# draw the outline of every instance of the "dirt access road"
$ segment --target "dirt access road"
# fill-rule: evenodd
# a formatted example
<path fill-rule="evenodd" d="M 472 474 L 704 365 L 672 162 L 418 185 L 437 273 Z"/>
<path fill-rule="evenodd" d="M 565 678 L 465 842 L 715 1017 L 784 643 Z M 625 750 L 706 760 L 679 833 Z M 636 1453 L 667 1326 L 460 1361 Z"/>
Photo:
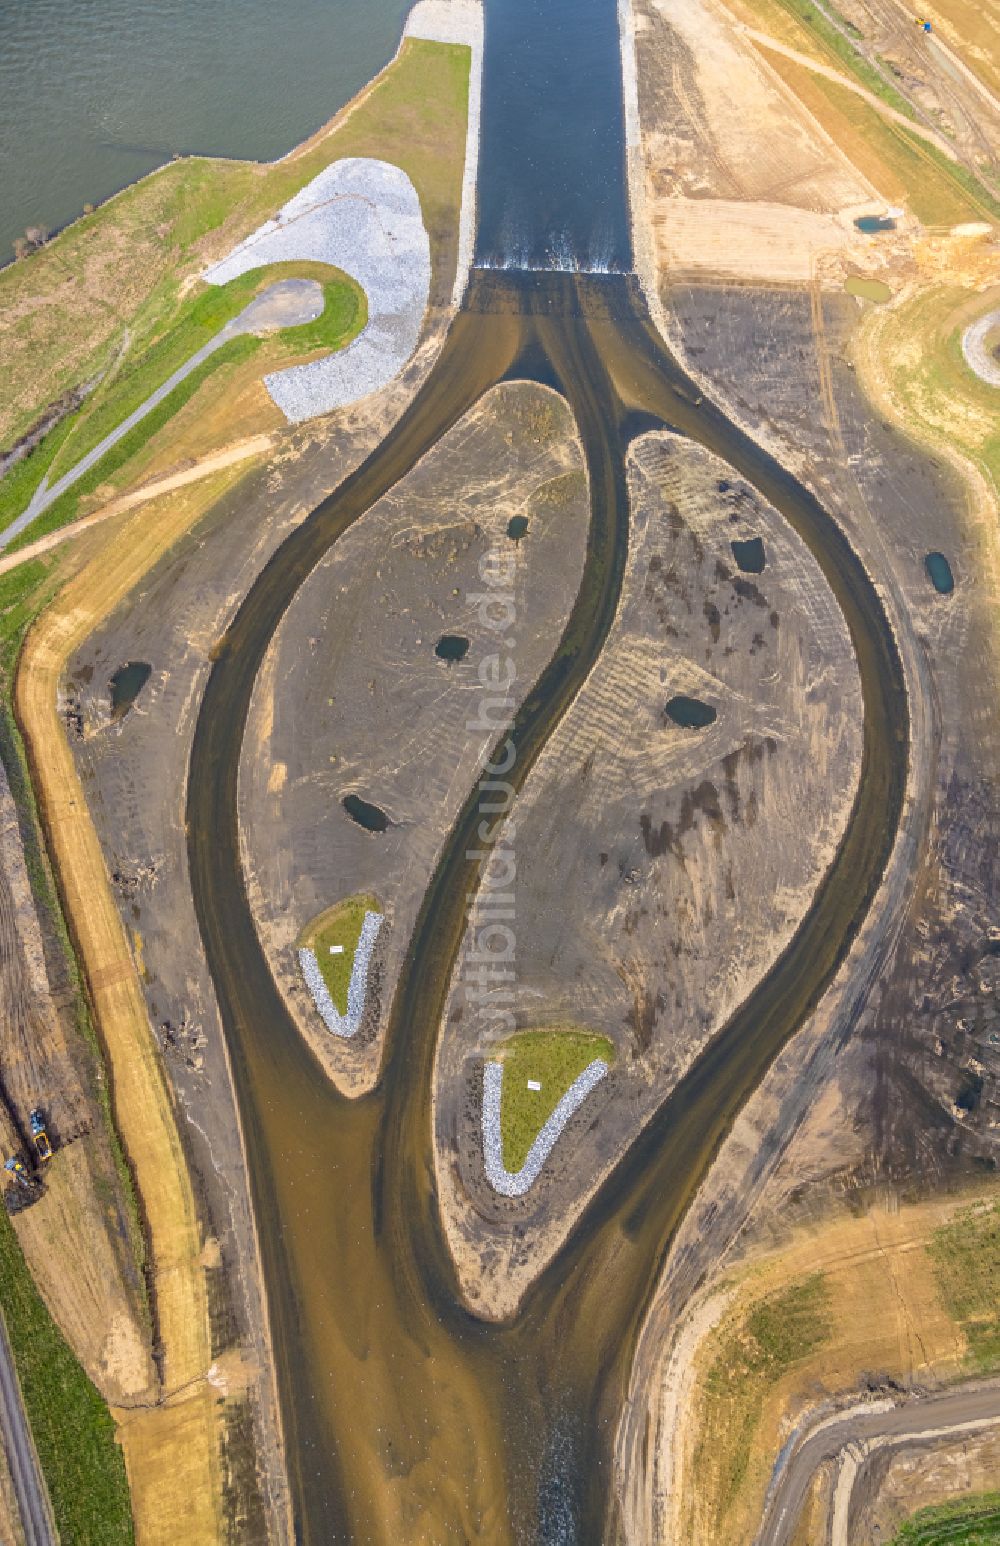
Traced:
<path fill-rule="evenodd" d="M 1000 1423 L 1000 1386 L 989 1384 L 927 1396 L 886 1409 L 884 1402 L 875 1403 L 869 1412 L 856 1408 L 842 1418 L 822 1422 L 794 1451 L 777 1478 L 756 1546 L 790 1546 L 815 1474 L 823 1464 L 839 1459 L 850 1446 L 851 1452 L 841 1470 L 833 1501 L 832 1546 L 849 1546 L 848 1522 L 852 1492 L 863 1474 L 864 1457 L 874 1449 L 919 1444 Z"/>

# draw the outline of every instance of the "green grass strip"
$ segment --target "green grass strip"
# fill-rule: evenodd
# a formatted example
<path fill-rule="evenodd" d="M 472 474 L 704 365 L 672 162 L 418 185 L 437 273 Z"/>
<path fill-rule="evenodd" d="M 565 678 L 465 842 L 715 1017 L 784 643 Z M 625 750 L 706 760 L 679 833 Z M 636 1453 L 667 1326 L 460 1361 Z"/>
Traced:
<path fill-rule="evenodd" d="M 813 33 L 825 49 L 847 68 L 854 77 L 870 91 L 906 117 L 916 119 L 915 109 L 904 96 L 882 77 L 879 71 L 863 56 L 831 21 L 829 12 L 808 0 L 780 0 L 781 4 Z M 856 28 L 833 12 L 852 35 L 860 36 Z"/>
<path fill-rule="evenodd" d="M 518 1033 L 499 1048 L 504 1067 L 500 1115 L 504 1167 L 514 1173 L 522 1168 L 532 1144 L 561 1098 L 592 1061 L 601 1057 L 610 1064 L 615 1060 L 614 1043 L 607 1036 L 585 1031 L 554 1030 Z M 538 1091 L 528 1088 L 528 1079 L 542 1086 Z"/>
<path fill-rule="evenodd" d="M 374 896 L 361 894 L 347 898 L 322 914 L 308 925 L 301 935 L 298 944 L 313 949 L 322 976 L 336 1008 L 341 1015 L 346 1015 L 348 990 L 356 950 L 366 911 L 381 912 L 381 907 Z M 331 952 L 331 946 L 343 948 Z"/>
<path fill-rule="evenodd" d="M 996 1546 L 1000 1541 L 1000 1491 L 961 1498 L 946 1504 L 922 1509 L 901 1527 L 891 1546 Z"/>
<path fill-rule="evenodd" d="M 67 1546 L 127 1546 L 134 1538 L 124 1459 L 115 1438 L 115 1426 L 106 1405 L 58 1331 L 35 1286 L 7 1213 L 0 1207 L 0 1297 L 32 1433 L 48 1489 L 60 1539 Z"/>

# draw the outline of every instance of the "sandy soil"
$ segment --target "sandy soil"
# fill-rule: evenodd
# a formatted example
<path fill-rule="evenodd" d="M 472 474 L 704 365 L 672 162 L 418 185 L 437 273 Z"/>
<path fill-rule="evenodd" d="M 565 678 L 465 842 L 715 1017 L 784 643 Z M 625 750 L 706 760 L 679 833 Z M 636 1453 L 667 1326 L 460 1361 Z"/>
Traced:
<path fill-rule="evenodd" d="M 179 471 L 147 483 L 130 494 L 114 499 L 92 514 L 36 540 L 17 552 L 0 557 L 0 575 L 73 539 L 86 530 L 111 518 L 246 460 L 265 455 L 273 446 L 272 438 L 266 435 L 254 435 L 203 457 Z"/>
<path fill-rule="evenodd" d="M 147 511 L 131 516 L 114 548 L 80 571 L 33 627 L 25 644 L 16 684 L 17 710 L 32 761 L 38 796 L 60 878 L 66 912 L 86 976 L 109 1066 L 116 1122 L 140 1194 L 152 1263 L 152 1283 L 162 1393 L 193 1390 L 185 1422 L 198 1424 L 198 1439 L 183 1438 L 183 1462 L 192 1480 L 174 1500 L 181 1512 L 171 1518 L 165 1494 L 157 1500 L 157 1518 L 178 1537 L 210 1539 L 218 1513 L 215 1417 L 209 1401 L 195 1392 L 210 1363 L 207 1296 L 201 1261 L 201 1234 L 169 1093 L 129 941 L 113 899 L 104 860 L 58 709 L 60 679 L 68 657 L 160 554 L 190 524 L 198 509 L 183 492 L 170 495 L 152 519 Z M 202 485 L 201 495 L 219 494 L 229 474 L 217 474 L 213 485 Z M 169 1474 L 180 1474 L 181 1454 L 165 1468 Z M 136 1492 L 137 1513 L 141 1513 L 142 1486 Z"/>
<path fill-rule="evenodd" d="M 855 1401 L 866 1377 L 906 1386 L 953 1377 L 962 1370 L 966 1341 L 944 1311 L 925 1246 L 933 1230 L 946 1222 L 967 1199 L 952 1198 L 911 1207 L 877 1207 L 860 1218 L 841 1214 L 836 1220 L 802 1232 L 778 1257 L 752 1258 L 749 1269 L 742 1267 L 738 1284 L 704 1296 L 688 1317 L 666 1364 L 660 1393 L 661 1453 L 663 1514 L 658 1538 L 711 1546 L 720 1539 L 748 1544 L 753 1538 L 776 1453 L 795 1429 L 839 1394 Z M 780 1379 L 769 1394 L 759 1426 L 753 1432 L 746 1476 L 735 1506 L 720 1512 L 718 1476 L 731 1459 L 731 1444 L 746 1440 L 732 1436 L 723 1412 L 707 1393 L 723 1342 L 743 1324 L 752 1305 L 822 1271 L 829 1286 L 832 1323 L 829 1343 Z"/>
<path fill-rule="evenodd" d="M 879 203 L 875 191 L 791 94 L 732 18 L 707 0 L 685 5 L 676 0 L 637 0 L 635 26 L 648 216 L 655 232 L 657 263 L 668 273 L 723 273 L 772 282 L 809 280 L 820 269 L 834 277 L 838 261 L 871 256 L 871 244 L 860 242 L 852 224 L 853 216 Z M 718 80 L 726 79 L 726 92 L 718 91 Z"/>
<path fill-rule="evenodd" d="M 580 446 L 566 404 L 546 387 L 516 384 L 495 388 L 434 448 L 418 467 L 347 532 L 301 589 L 275 637 L 257 685 L 242 762 L 241 809 L 249 893 L 273 972 L 304 1034 L 329 1075 L 345 1090 L 356 1095 L 374 1084 L 395 980 L 437 854 L 495 733 L 468 725 L 476 714 L 479 662 L 498 647 L 478 599 L 485 593 L 482 566 L 493 552 L 512 565 L 518 680 L 512 696 L 518 702 L 547 660 L 552 640 L 558 638 L 579 583 L 589 517 L 589 499 Z M 357 1038 L 346 1042 L 327 1033 L 307 994 L 293 946 L 304 925 L 344 896 L 374 893 L 386 915 L 370 980 L 370 1011 Z M 342 810 L 341 799 L 354 791 L 386 811 L 392 825 L 384 835 L 367 834 Z M 434 657 L 435 642 L 447 632 L 469 639 L 468 656 L 452 665 Z M 528 533 L 519 544 L 505 535 L 509 519 L 527 517 Z"/>
<path fill-rule="evenodd" d="M 490 1315 L 508 1315 L 611 1165 L 789 940 L 835 850 L 854 797 L 860 759 L 860 692 L 846 626 L 813 558 L 777 515 L 718 460 L 673 437 L 650 435 L 635 443 L 629 456 L 633 530 L 620 609 L 600 662 L 529 778 L 515 809 L 517 971 L 514 1010 L 518 1026 L 575 1023 L 609 1034 L 617 1044 L 617 1065 L 569 1124 L 531 1192 L 517 1200 L 496 1198 L 483 1175 L 478 1096 L 488 1027 L 455 976 L 436 1064 L 436 1159 L 448 1233 L 469 1299 Z M 716 709 L 716 723 L 696 732 L 669 724 L 663 704 L 677 693 L 691 695 Z M 741 575 L 729 541 L 757 536 L 764 542 L 764 573 Z M 789 847 L 777 835 L 794 828 L 798 841 Z"/>

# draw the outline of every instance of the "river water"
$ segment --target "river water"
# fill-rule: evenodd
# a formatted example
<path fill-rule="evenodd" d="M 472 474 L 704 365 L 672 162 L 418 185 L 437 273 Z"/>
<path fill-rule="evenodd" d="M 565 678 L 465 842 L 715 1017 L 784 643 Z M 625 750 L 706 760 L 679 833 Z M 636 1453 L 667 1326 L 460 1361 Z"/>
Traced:
<path fill-rule="evenodd" d="M 5 0 L 0 0 L 0 264 L 10 260 L 13 240 L 33 223 L 56 229 L 79 214 L 85 201 L 95 204 L 180 151 L 263 159 L 281 156 L 322 124 L 383 66 L 395 50 L 409 5 L 403 0 L 219 0 Z"/>

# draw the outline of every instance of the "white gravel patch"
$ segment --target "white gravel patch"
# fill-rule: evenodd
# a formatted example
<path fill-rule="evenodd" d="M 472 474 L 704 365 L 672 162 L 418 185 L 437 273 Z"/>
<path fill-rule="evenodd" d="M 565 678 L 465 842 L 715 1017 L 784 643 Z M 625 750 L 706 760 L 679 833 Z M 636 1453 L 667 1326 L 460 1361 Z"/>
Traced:
<path fill-rule="evenodd" d="M 609 1063 L 599 1058 L 592 1061 L 565 1092 L 533 1141 L 522 1168 L 517 1172 L 510 1172 L 504 1167 L 500 1114 L 504 1067 L 502 1062 L 488 1060 L 484 1066 L 482 1121 L 484 1167 L 489 1182 L 498 1193 L 512 1197 L 524 1195 L 537 1178 L 556 1141 L 572 1116 L 595 1087 L 609 1072 Z"/>
<path fill-rule="evenodd" d="M 473 258 L 476 217 L 476 194 L 479 153 L 484 24 L 481 0 L 418 0 L 405 23 L 404 36 L 468 46 L 471 51 L 467 134 L 459 238 L 459 248 L 452 304 L 459 307 L 464 295 Z"/>
<path fill-rule="evenodd" d="M 350 1038 L 357 1033 L 364 1013 L 368 975 L 373 949 L 383 921 L 383 915 L 366 910 L 354 956 L 347 994 L 347 1015 L 342 1015 L 334 1004 L 321 971 L 315 952 L 306 946 L 298 951 L 300 964 L 316 1008 L 328 1029 L 339 1037 Z"/>
<path fill-rule="evenodd" d="M 297 423 L 352 403 L 384 387 L 403 368 L 416 347 L 428 299 L 431 273 L 430 246 L 415 188 L 404 170 L 372 158 L 345 158 L 326 168 L 270 219 L 203 275 L 208 282 L 221 285 L 244 273 L 272 263 L 307 260 L 326 263 L 344 270 L 364 288 L 368 303 L 368 322 L 357 338 L 344 349 L 313 362 L 267 375 L 264 382 L 271 396 L 290 422 Z"/>
<path fill-rule="evenodd" d="M 985 341 L 989 332 L 1000 324 L 1000 310 L 994 310 L 974 323 L 964 331 L 961 342 L 962 350 L 966 362 L 978 377 L 991 386 L 1000 387 L 1000 362 L 986 350 Z"/>

